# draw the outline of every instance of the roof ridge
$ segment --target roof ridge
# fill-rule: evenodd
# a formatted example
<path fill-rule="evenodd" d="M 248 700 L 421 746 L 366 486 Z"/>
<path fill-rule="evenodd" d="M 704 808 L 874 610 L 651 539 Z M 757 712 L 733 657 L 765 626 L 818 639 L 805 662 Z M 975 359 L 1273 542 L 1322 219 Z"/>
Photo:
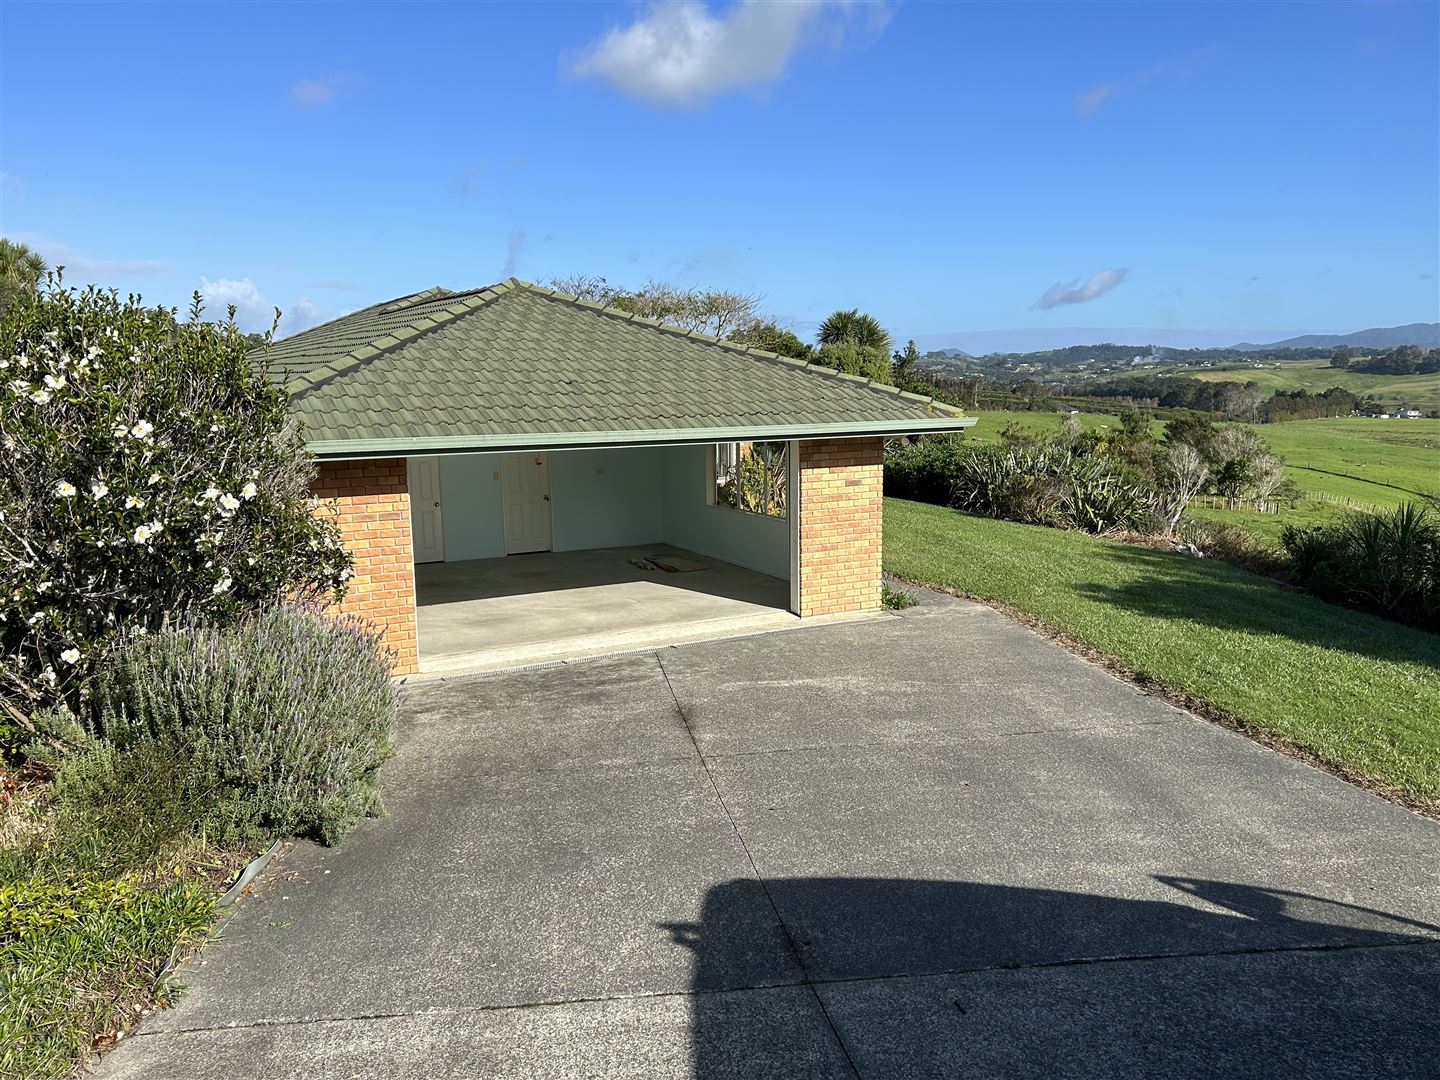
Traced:
<path fill-rule="evenodd" d="M 744 345 L 700 331 L 690 330 L 637 315 L 619 308 L 586 300 L 546 287 L 537 285 L 512 276 L 500 284 L 509 290 L 533 292 L 549 299 L 568 303 L 602 315 L 655 328 L 672 335 L 682 337 L 768 362 L 773 362 L 811 372 L 819 376 L 856 382 L 880 393 L 922 403 L 932 409 L 958 416 L 968 415 L 961 408 L 939 401 L 932 396 L 918 394 L 861 376 L 842 372 L 835 368 Z"/>
<path fill-rule="evenodd" d="M 444 290 L 427 299 L 453 297 L 454 303 L 436 312 L 428 312 L 401 326 L 389 329 L 323 366 L 293 377 L 286 382 L 285 389 L 294 398 L 314 390 L 336 378 L 365 366 L 391 351 L 427 333 L 453 323 L 512 291 L 511 280 L 483 288 L 453 292 Z M 362 310 L 370 311 L 379 306 L 381 312 L 390 313 L 396 310 L 392 305 L 408 300 L 410 307 L 425 301 L 415 299 L 422 294 L 417 293 Z M 431 294 L 442 287 L 437 286 L 422 292 Z"/>

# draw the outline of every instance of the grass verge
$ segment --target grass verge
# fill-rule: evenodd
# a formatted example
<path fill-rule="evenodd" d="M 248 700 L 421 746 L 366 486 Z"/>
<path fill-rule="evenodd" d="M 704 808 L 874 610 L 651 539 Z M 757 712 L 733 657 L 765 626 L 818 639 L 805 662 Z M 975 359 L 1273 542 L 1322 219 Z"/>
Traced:
<path fill-rule="evenodd" d="M 1157 688 L 1164 688 L 1204 714 L 1264 734 L 1339 773 L 1440 817 L 1440 637 L 1324 603 L 1222 563 L 1117 543 L 1089 535 L 979 518 L 931 505 L 885 499 L 885 570 L 899 578 L 954 590 L 1008 608 Z"/>
<path fill-rule="evenodd" d="M 0 1077 L 67 1078 L 96 1051 L 114 1043 L 145 1016 L 167 1004 L 177 989 L 166 977 L 167 966 L 199 943 L 214 921 L 217 898 L 249 852 L 216 848 L 185 832 L 163 804 L 144 795 L 98 811 L 57 794 L 49 781 L 22 781 L 0 769 L 0 981 Z"/>

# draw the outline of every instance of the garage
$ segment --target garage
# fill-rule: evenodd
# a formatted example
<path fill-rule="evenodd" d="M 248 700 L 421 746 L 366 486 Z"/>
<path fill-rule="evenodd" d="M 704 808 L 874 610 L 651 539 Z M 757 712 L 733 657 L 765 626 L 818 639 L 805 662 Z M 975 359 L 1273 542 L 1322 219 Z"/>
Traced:
<path fill-rule="evenodd" d="M 264 358 L 272 377 L 285 386 L 319 468 L 313 491 L 354 558 L 354 574 L 340 608 L 380 626 L 400 673 L 439 674 L 493 669 L 764 630 L 812 619 L 849 617 L 880 609 L 884 439 L 897 435 L 963 430 L 975 421 L 949 405 L 831 369 L 668 326 L 512 279 L 463 293 L 436 288 L 372 306 L 273 344 Z"/>

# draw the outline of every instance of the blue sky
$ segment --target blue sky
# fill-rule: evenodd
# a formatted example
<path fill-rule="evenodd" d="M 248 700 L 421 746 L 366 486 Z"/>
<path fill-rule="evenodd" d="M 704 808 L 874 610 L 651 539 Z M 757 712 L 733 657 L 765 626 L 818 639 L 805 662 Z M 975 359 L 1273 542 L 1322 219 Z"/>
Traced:
<path fill-rule="evenodd" d="M 762 293 L 768 310 L 803 333 L 837 306 L 869 309 L 897 334 L 936 344 L 957 332 L 1025 328 L 1065 338 L 1072 328 L 1338 332 L 1440 317 L 1440 4 L 849 4 L 197 5 L 8 3 L 1 6 L 0 228 L 68 266 L 67 281 L 97 281 L 178 306 L 201 284 L 255 325 L 271 304 L 287 309 L 287 329 L 436 283 L 457 287 L 583 271 L 635 286 L 650 278 Z"/>

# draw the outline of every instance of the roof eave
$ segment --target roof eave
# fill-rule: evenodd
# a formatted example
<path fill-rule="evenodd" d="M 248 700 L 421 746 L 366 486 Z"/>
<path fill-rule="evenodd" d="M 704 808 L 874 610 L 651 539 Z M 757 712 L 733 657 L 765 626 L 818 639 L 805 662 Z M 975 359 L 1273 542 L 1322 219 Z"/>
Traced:
<path fill-rule="evenodd" d="M 900 435 L 960 431 L 976 424 L 976 416 L 946 416 L 925 418 L 734 428 L 706 428 L 579 432 L 541 432 L 483 436 L 477 435 L 310 441 L 307 448 L 320 460 L 353 460 L 466 453 L 516 452 L 697 444 L 733 441 L 758 441 Z"/>

